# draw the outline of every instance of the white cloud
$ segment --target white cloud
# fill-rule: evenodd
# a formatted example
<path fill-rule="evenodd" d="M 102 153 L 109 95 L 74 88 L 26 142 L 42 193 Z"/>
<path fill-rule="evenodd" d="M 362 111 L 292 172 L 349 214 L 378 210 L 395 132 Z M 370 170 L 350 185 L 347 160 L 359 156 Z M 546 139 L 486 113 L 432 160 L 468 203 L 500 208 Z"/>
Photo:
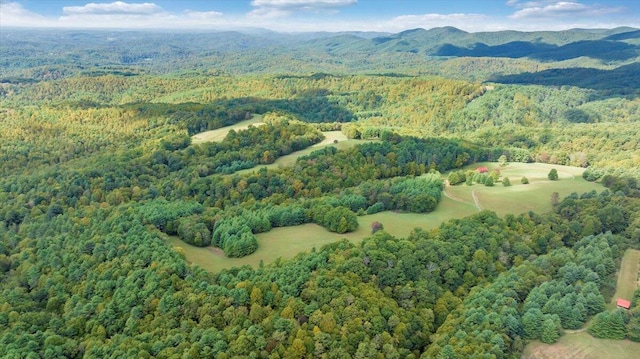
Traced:
<path fill-rule="evenodd" d="M 324 12 L 335 13 L 338 8 L 357 4 L 357 0 L 254 0 L 250 3 L 256 8 L 248 13 L 246 17 L 253 18 L 263 18 L 270 19 L 284 17 L 288 16 L 296 12 L 323 11 Z"/>
<path fill-rule="evenodd" d="M 0 24 L 3 26 L 51 26 L 51 20 L 41 15 L 26 10 L 21 4 L 13 2 L 0 2 Z"/>
<path fill-rule="evenodd" d="M 601 16 L 609 14 L 622 12 L 624 8 L 618 7 L 607 7 L 592 5 L 586 5 L 578 2 L 568 1 L 560 1 L 556 2 L 543 4 L 539 2 L 529 2 L 517 5 L 520 9 L 510 16 L 513 19 L 540 18 L 548 18 L 586 16 Z"/>
<path fill-rule="evenodd" d="M 203 12 L 199 11 L 186 10 L 185 15 L 190 18 L 202 20 L 215 19 L 219 18 L 223 16 L 223 12 L 211 11 L 207 11 Z"/>
<path fill-rule="evenodd" d="M 251 11 L 247 13 L 247 17 L 253 19 L 274 19 L 286 17 L 292 14 L 292 11 L 283 9 L 273 8 L 261 7 Z"/>
<path fill-rule="evenodd" d="M 127 3 L 120 1 L 109 3 L 89 3 L 83 6 L 73 6 L 63 7 L 63 13 L 66 14 L 151 14 L 158 13 L 163 11 L 160 7 L 153 3 Z"/>
<path fill-rule="evenodd" d="M 633 12 L 620 12 L 620 8 L 586 5 L 580 0 L 502 0 L 515 11 L 511 16 L 502 16 L 483 14 L 410 14 L 394 17 L 385 17 L 383 13 L 373 17 L 355 19 L 340 15 L 339 11 L 344 7 L 356 4 L 356 0 L 253 0 L 254 10 L 245 15 L 228 15 L 209 9 L 201 11 L 187 10 L 179 12 L 169 12 L 152 2 L 130 3 L 119 1 L 107 3 L 89 3 L 83 6 L 65 7 L 61 17 L 46 17 L 27 10 L 17 1 L 8 2 L 0 0 L 0 26 L 101 28 L 213 29 L 225 30 L 252 27 L 260 27 L 284 32 L 327 31 L 375 31 L 396 32 L 419 27 L 428 29 L 434 27 L 453 26 L 469 32 L 505 30 L 509 29 L 525 31 L 548 30 L 560 30 L 572 28 L 611 28 L 619 26 L 640 27 L 640 18 Z"/>
<path fill-rule="evenodd" d="M 253 0 L 251 5 L 258 7 L 288 9 L 307 9 L 330 8 L 342 7 L 356 4 L 358 0 Z"/>

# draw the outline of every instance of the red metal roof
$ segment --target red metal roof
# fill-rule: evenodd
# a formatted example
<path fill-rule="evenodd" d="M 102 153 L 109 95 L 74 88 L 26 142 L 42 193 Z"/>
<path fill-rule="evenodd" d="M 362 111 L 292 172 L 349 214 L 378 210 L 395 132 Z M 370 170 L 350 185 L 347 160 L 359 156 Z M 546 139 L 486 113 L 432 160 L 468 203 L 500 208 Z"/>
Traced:
<path fill-rule="evenodd" d="M 625 309 L 629 309 L 631 305 L 631 302 L 623 299 L 618 298 L 617 301 L 617 306 Z"/>

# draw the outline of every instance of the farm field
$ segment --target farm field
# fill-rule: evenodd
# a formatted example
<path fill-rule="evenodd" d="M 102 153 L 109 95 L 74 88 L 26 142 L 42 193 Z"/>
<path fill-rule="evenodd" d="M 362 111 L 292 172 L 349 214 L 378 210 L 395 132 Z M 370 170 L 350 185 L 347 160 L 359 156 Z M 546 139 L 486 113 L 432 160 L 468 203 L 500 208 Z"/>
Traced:
<path fill-rule="evenodd" d="M 255 126 L 259 126 L 264 124 L 262 121 L 262 115 L 254 115 L 252 118 L 244 121 L 241 121 L 235 124 L 230 126 L 226 126 L 218 129 L 203 132 L 196 134 L 191 137 L 193 144 L 197 144 L 207 142 L 215 142 L 223 140 L 226 136 L 231 130 L 239 131 L 247 128 L 251 125 Z"/>
<path fill-rule="evenodd" d="M 275 228 L 268 232 L 257 234 L 259 247 L 256 252 L 241 258 L 227 258 L 220 249 L 212 247 L 197 247 L 186 243 L 175 236 L 168 237 L 168 241 L 172 246 L 182 248 L 188 261 L 212 272 L 217 272 L 223 269 L 235 266 L 249 265 L 256 268 L 262 259 L 264 265 L 273 262 L 279 257 L 286 259 L 291 258 L 299 253 L 311 250 L 344 238 L 354 243 L 358 243 L 363 239 L 371 235 L 371 223 L 377 221 L 383 224 L 385 231 L 397 237 L 407 237 L 415 227 L 429 229 L 438 227 L 442 222 L 452 218 L 461 218 L 472 214 L 476 212 L 473 206 L 458 203 L 444 196 L 436 211 L 428 214 L 398 213 L 387 211 L 358 217 L 359 226 L 357 230 L 351 233 L 339 234 L 331 232 L 320 226 L 312 223 L 289 227 Z M 299 240 L 304 237 L 304 241 Z"/>
<path fill-rule="evenodd" d="M 616 287 L 616 291 L 607 309 L 615 309 L 617 297 L 622 299 L 631 300 L 635 291 L 638 286 L 638 274 L 640 270 L 640 250 L 629 249 L 624 254 L 618 274 L 618 278 Z"/>
<path fill-rule="evenodd" d="M 640 343 L 634 342 L 627 340 L 620 340 L 598 339 L 594 338 L 586 332 L 569 333 L 562 336 L 555 344 L 551 345 L 545 344 L 538 341 L 533 342 L 526 347 L 521 357 L 523 359 L 604 359 L 608 358 L 625 359 L 636 359 L 640 350 Z"/>
<path fill-rule="evenodd" d="M 273 169 L 291 166 L 294 164 L 299 157 L 311 154 L 313 152 L 329 146 L 335 147 L 339 150 L 347 149 L 361 143 L 371 142 L 368 140 L 349 139 L 339 131 L 326 131 L 322 133 L 325 135 L 325 139 L 320 142 L 302 150 L 296 151 L 278 158 L 271 164 L 262 165 L 238 171 L 233 174 L 240 174 L 240 175 L 254 172 L 261 168 Z M 337 143 L 333 142 L 337 140 Z"/>
<path fill-rule="evenodd" d="M 501 182 L 497 182 L 493 187 L 488 187 L 481 184 L 470 186 L 463 184 L 446 187 L 445 194 L 453 198 L 466 203 L 473 204 L 481 210 L 486 209 L 491 210 L 502 216 L 509 213 L 517 214 L 529 211 L 534 211 L 540 213 L 547 212 L 552 209 L 551 200 L 551 194 L 558 191 L 560 199 L 574 192 L 580 194 L 594 190 L 599 191 L 605 190 L 600 184 L 586 181 L 581 176 L 584 168 L 538 163 L 511 163 L 505 167 L 500 168 L 496 163 L 484 163 L 473 164 L 465 169 L 473 169 L 483 166 L 489 167 L 489 171 L 499 167 L 502 177 L 508 177 L 512 185 L 508 187 L 504 187 Z M 559 179 L 555 181 L 550 181 L 547 176 L 552 167 L 558 171 Z M 525 185 L 519 182 L 524 175 L 531 182 Z"/>
<path fill-rule="evenodd" d="M 469 216 L 479 211 L 473 199 L 474 195 L 480 208 L 494 211 L 501 216 L 508 213 L 520 213 L 528 211 L 545 212 L 551 210 L 550 196 L 552 192 L 559 192 L 562 197 L 574 191 L 580 193 L 603 189 L 602 185 L 585 181 L 581 176 L 583 169 L 571 167 L 542 164 L 522 164 L 516 163 L 503 168 L 502 173 L 512 178 L 512 187 L 505 187 L 499 183 L 492 187 L 481 185 L 468 186 L 464 185 L 446 187 L 445 193 L 435 211 L 427 214 L 399 213 L 388 211 L 358 217 L 359 226 L 357 230 L 351 233 L 341 234 L 333 233 L 315 224 L 305 224 L 298 226 L 278 228 L 257 235 L 259 247 L 254 253 L 242 258 L 227 258 L 220 249 L 212 247 L 201 248 L 190 245 L 173 236 L 169 241 L 171 245 L 183 248 L 187 260 L 213 272 L 234 266 L 249 265 L 256 268 L 261 260 L 266 264 L 273 262 L 279 257 L 285 259 L 293 257 L 297 254 L 345 238 L 354 244 L 371 235 L 371 223 L 376 221 L 382 223 L 386 232 L 397 237 L 407 237 L 416 227 L 424 229 L 436 228 L 443 222 L 451 219 Z M 548 181 L 547 174 L 551 168 L 556 168 L 560 176 L 559 181 Z M 525 175 L 532 181 L 529 185 L 521 185 L 518 179 Z M 491 167 L 496 163 L 475 164 Z"/>

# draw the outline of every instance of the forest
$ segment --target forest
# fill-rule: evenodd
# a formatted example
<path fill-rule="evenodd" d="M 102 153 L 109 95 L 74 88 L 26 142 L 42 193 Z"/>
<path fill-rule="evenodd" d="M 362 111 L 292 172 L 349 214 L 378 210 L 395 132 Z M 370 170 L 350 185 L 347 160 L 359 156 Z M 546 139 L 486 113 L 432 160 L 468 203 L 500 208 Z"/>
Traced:
<path fill-rule="evenodd" d="M 586 328 L 594 337 L 640 341 L 640 290 L 635 290 L 629 311 L 609 309 L 624 251 L 640 247 L 640 110 L 637 30 L 623 28 L 606 31 L 530 33 L 467 33 L 450 27 L 365 37 L 348 34 L 321 34 L 293 39 L 242 34 L 246 48 L 238 48 L 231 34 L 175 34 L 150 53 L 163 34 L 149 33 L 149 44 L 129 47 L 113 44 L 81 48 L 105 33 L 58 30 L 68 38 L 55 46 L 68 55 L 49 58 L 51 33 L 12 29 L 13 40 L 0 43 L 0 276 L 0 358 L 518 358 L 529 342 L 555 343 L 566 331 Z M 602 190 L 559 197 L 548 192 L 552 211 L 512 213 L 502 216 L 484 209 L 466 218 L 449 219 L 430 231 L 417 227 L 404 239 L 385 232 L 383 223 L 372 223 L 370 236 L 358 242 L 343 239 L 288 259 L 207 272 L 166 241 L 167 236 L 238 259 L 256 252 L 260 233 L 312 223 L 340 236 L 357 230 L 361 216 L 382 213 L 437 213 L 447 186 L 512 185 L 493 172 L 481 175 L 467 169 L 481 162 L 566 165 L 580 168 L 583 180 L 600 183 Z M 260 122 L 227 132 L 223 139 L 195 142 L 192 136 L 253 120 Z M 339 131 L 347 139 L 319 146 L 330 131 Z M 216 55 L 203 56 L 210 36 L 219 38 Z M 291 165 L 274 165 L 278 159 L 302 152 Z M 318 64 L 304 59 L 318 51 L 327 53 Z M 513 43 L 542 37 L 534 48 Z M 118 33 L 129 45 L 137 33 Z M 258 55 L 279 54 L 263 62 L 253 62 Z M 141 59 L 154 57 L 163 61 L 147 66 Z M 182 52 L 170 51 L 172 42 L 185 47 Z M 553 168 L 547 180 L 558 181 L 558 172 Z M 598 43 L 599 55 L 584 52 Z M 371 61 L 359 63 L 366 49 Z"/>

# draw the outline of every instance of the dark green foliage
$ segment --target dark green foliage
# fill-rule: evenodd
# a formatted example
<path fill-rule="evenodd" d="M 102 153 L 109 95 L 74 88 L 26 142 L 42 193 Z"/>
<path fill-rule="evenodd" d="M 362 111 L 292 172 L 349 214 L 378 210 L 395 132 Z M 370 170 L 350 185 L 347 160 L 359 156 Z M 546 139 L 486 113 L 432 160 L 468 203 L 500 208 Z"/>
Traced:
<path fill-rule="evenodd" d="M 333 232 L 342 233 L 353 232 L 358 226 L 357 219 L 355 214 L 347 208 L 341 206 L 335 207 L 324 205 L 318 205 L 311 209 L 311 217 L 314 222 L 324 227 Z"/>
<path fill-rule="evenodd" d="M 526 59 L 429 59 L 423 55 L 437 51 L 439 39 L 449 39 L 456 48 L 483 41 L 492 51 L 516 39 L 562 47 L 572 56 L 589 50 L 575 40 L 599 41 L 590 44 L 619 46 L 603 32 L 469 34 L 449 27 L 370 39 L 348 35 L 325 35 L 297 44 L 297 50 L 274 51 L 269 45 L 286 40 L 228 33 L 190 35 L 149 33 L 142 44 L 136 32 L 121 32 L 105 54 L 103 32 L 64 31 L 63 35 L 14 30 L 0 46 L 6 56 L 0 70 L 1 139 L 0 149 L 0 357 L 354 357 L 417 358 L 516 357 L 527 337 L 553 342 L 563 328 L 577 328 L 602 309 L 621 250 L 640 239 L 636 181 L 617 177 L 622 172 L 633 174 L 637 113 L 635 65 L 604 71 L 593 69 L 544 72 L 555 66 Z M 499 217 L 486 211 L 399 239 L 380 231 L 356 245 L 343 241 L 259 268 L 231 268 L 212 275 L 188 264 L 181 254 L 165 244 L 158 229 L 198 246 L 213 244 L 234 258 L 256 251 L 256 234 L 273 228 L 315 222 L 341 234 L 357 228 L 357 214 L 391 210 L 428 213 L 439 203 L 443 186 L 439 173 L 486 160 L 531 161 L 592 166 L 586 178 L 602 180 L 609 192 L 566 196 L 551 213 Z M 321 141 L 319 130 L 342 130 L 351 137 L 374 139 L 356 146 L 331 146 L 303 157 L 290 167 L 235 174 L 237 170 L 274 162 L 278 158 Z M 370 68 L 475 77 L 473 82 L 424 76 L 386 75 L 226 75 L 221 71 L 310 73 L 327 69 L 359 69 L 368 73 Z M 483 78 L 536 70 L 542 77 L 554 74 L 584 87 L 483 85 Z M 192 145 L 189 135 L 246 120 L 258 112 L 267 124 L 231 132 L 223 141 Z M 482 183 L 499 178 L 459 172 L 452 182 Z M 637 338 L 636 298 L 625 329 L 629 338 Z M 578 79 L 571 72 L 621 76 L 598 84 L 586 77 Z M 34 39 L 25 53 L 20 35 Z M 67 58 L 48 56 L 69 49 Z M 393 57 L 374 55 L 394 50 Z M 625 58 L 621 47 L 614 58 Z"/>
<path fill-rule="evenodd" d="M 622 310 L 618 309 L 610 312 L 608 311 L 597 314 L 593 319 L 588 330 L 590 334 L 597 338 L 608 339 L 616 339 L 620 340 L 625 338 L 627 332 L 625 324 L 625 319 L 626 313 Z"/>
<path fill-rule="evenodd" d="M 207 246 L 211 244 L 211 233 L 210 231 L 200 217 L 194 216 L 183 217 L 178 220 L 177 235 L 184 241 L 190 244 L 201 247 Z"/>
<path fill-rule="evenodd" d="M 139 207 L 142 218 L 146 223 L 152 224 L 162 231 L 165 231 L 170 234 L 176 234 L 177 228 L 176 224 L 174 223 L 179 217 L 188 216 L 192 214 L 197 214 L 202 213 L 204 209 L 201 204 L 195 202 L 177 201 L 169 202 L 163 199 L 151 201 Z"/>
<path fill-rule="evenodd" d="M 508 177 L 504 177 L 502 180 L 502 182 L 503 186 L 507 187 L 511 186 L 511 183 L 509 178 Z"/>
<path fill-rule="evenodd" d="M 553 170 L 552 168 L 548 174 L 548 179 L 553 181 L 558 180 L 558 173 L 556 169 L 554 168 Z"/>
<path fill-rule="evenodd" d="M 542 342 L 548 344 L 552 344 L 556 342 L 560 336 L 559 329 L 559 319 L 556 317 L 550 317 L 546 319 L 542 324 L 542 328 L 540 338 Z"/>
<path fill-rule="evenodd" d="M 484 185 L 488 187 L 492 187 L 494 186 L 494 182 L 493 177 L 489 176 L 485 179 L 484 184 Z"/>
<path fill-rule="evenodd" d="M 457 185 L 461 183 L 464 183 L 467 179 L 464 171 L 453 171 L 449 174 L 448 178 L 449 184 L 453 186 L 453 185 Z"/>
<path fill-rule="evenodd" d="M 529 180 L 525 177 L 522 177 L 520 182 L 523 184 L 529 184 Z"/>

